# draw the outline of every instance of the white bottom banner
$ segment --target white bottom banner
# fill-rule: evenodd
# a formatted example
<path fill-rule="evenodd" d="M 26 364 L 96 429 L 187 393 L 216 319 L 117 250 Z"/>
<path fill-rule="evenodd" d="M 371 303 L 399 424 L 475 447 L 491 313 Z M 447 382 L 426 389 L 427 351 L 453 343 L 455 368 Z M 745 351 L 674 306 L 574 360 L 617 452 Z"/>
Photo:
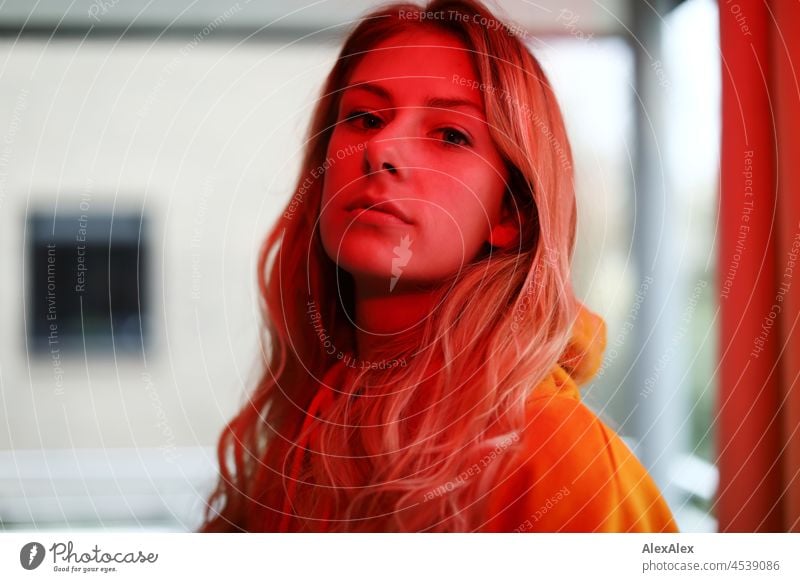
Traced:
<path fill-rule="evenodd" d="M 216 579 L 255 580 L 396 581 L 445 579 L 458 581 L 590 579 L 611 580 L 800 580 L 800 536 L 796 534 L 356 534 L 193 534 L 65 533 L 60 532 L 0 533 L 0 580 L 199 580 Z"/>

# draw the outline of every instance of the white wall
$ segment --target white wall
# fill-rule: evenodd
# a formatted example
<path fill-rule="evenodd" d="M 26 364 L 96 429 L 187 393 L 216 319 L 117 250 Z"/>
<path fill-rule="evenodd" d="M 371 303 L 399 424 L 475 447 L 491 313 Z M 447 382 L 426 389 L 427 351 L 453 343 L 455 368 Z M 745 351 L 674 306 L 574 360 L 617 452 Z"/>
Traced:
<path fill-rule="evenodd" d="M 0 263 L 5 281 L 0 287 L 0 379 L 2 385 L 0 449 L 111 447 L 210 446 L 252 382 L 257 352 L 254 278 L 257 247 L 287 198 L 298 167 L 297 153 L 307 123 L 308 109 L 335 55 L 335 47 L 252 43 L 246 46 L 204 41 L 193 47 L 184 40 L 120 42 L 76 39 L 51 42 L 32 40 L 0 43 L 3 82 L 0 86 L 0 187 Z M 141 209 L 151 218 L 152 249 L 150 303 L 155 333 L 145 362 L 131 358 L 97 355 L 62 357 L 63 381 L 58 383 L 52 357 L 26 354 L 23 319 L 23 231 L 26 216 L 35 209 L 77 211 L 81 197 L 90 199 L 90 211 Z"/>

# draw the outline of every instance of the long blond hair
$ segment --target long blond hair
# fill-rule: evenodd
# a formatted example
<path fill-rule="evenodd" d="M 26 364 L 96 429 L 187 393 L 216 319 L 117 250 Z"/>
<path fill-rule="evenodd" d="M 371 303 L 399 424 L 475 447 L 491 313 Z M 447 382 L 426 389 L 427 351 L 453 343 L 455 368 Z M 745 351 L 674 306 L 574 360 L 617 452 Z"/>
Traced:
<path fill-rule="evenodd" d="M 258 268 L 265 323 L 265 372 L 248 402 L 222 432 L 218 447 L 220 479 L 209 505 L 202 531 L 278 531 L 287 490 L 296 487 L 294 529 L 312 531 L 471 531 L 485 519 L 484 503 L 504 463 L 493 462 L 461 479 L 457 478 L 496 442 L 512 443 L 525 425 L 524 399 L 562 357 L 579 308 L 568 276 L 575 241 L 576 211 L 570 148 L 555 95 L 537 60 L 514 33 L 481 4 L 472 0 L 434 0 L 424 7 L 395 3 L 365 16 L 349 34 L 314 109 L 300 176 L 293 196 L 262 248 Z M 441 287 L 439 307 L 427 319 L 413 343 L 394 342 L 386 354 L 405 365 L 348 372 L 346 381 L 336 387 L 343 392 L 325 411 L 310 458 L 294 484 L 287 483 L 286 462 L 322 377 L 340 355 L 354 353 L 353 280 L 325 254 L 317 226 L 323 182 L 311 172 L 325 163 L 327 147 L 337 119 L 340 94 L 358 60 L 380 41 L 400 32 L 421 27 L 455 34 L 467 46 L 482 84 L 490 133 L 510 172 L 508 203 L 520 216 L 521 234 L 518 247 L 486 253 Z M 425 18 L 433 12 L 447 17 Z"/>

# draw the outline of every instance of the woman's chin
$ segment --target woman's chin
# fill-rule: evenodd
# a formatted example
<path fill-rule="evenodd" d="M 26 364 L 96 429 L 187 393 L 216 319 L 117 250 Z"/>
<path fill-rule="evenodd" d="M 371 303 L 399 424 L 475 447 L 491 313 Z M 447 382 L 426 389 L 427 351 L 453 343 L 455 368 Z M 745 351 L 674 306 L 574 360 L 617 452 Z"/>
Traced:
<path fill-rule="evenodd" d="M 379 288 L 385 286 L 387 291 L 389 290 L 390 279 L 392 278 L 391 265 L 389 261 L 389 266 L 377 264 L 373 261 L 353 260 L 348 260 L 340 256 L 336 261 L 339 267 L 351 275 L 357 284 L 369 284 L 370 287 L 375 287 Z"/>

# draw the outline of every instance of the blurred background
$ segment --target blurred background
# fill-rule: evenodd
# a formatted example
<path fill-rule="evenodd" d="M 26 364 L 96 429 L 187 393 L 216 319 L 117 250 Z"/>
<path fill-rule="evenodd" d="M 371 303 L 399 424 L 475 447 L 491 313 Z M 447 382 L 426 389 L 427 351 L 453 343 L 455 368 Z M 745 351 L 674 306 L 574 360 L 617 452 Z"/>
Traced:
<path fill-rule="evenodd" d="M 159 1 L 76 0 L 72 2 L 6 0 L 0 7 L 0 257 L 3 278 L 0 297 L 0 530 L 26 530 L 51 528 L 189 531 L 199 526 L 206 498 L 216 480 L 215 444 L 221 430 L 254 385 L 257 371 L 259 318 L 255 288 L 256 253 L 263 238 L 288 199 L 299 168 L 302 139 L 318 92 L 354 19 L 377 4 L 369 1 Z M 715 286 L 720 128 L 719 6 L 711 0 L 644 2 L 623 0 L 489 1 L 488 6 L 517 25 L 550 76 L 565 115 L 575 157 L 580 215 L 574 282 L 579 297 L 608 322 L 608 346 L 601 372 L 584 391 L 585 402 L 622 435 L 662 488 L 682 531 L 717 532 L 715 414 L 718 295 Z"/>

